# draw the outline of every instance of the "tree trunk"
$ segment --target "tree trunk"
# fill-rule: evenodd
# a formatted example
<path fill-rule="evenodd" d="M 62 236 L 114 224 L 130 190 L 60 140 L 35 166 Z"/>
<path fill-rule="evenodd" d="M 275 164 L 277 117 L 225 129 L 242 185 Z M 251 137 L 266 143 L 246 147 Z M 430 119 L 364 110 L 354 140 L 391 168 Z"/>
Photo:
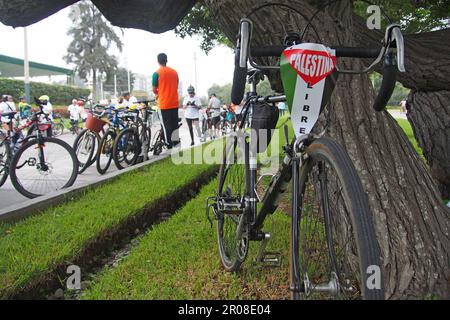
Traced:
<path fill-rule="evenodd" d="M 409 98 L 413 113 L 408 116 L 414 132 L 415 137 L 424 153 L 431 170 L 431 174 L 437 182 L 443 198 L 447 200 L 450 196 L 450 150 L 450 126 L 449 121 L 450 103 L 450 47 L 450 29 L 409 35 L 405 35 L 405 60 L 407 72 L 398 76 L 398 81 L 408 88 L 413 89 Z M 381 32 L 368 31 L 365 26 L 365 21 L 361 18 L 355 16 L 355 27 L 358 31 L 354 33 L 357 46 L 376 46 L 383 35 Z"/>
<path fill-rule="evenodd" d="M 434 92 L 412 91 L 408 100 L 410 108 L 407 115 L 412 126 L 419 145 L 422 149 L 430 167 L 431 174 L 437 180 L 438 186 L 444 199 L 450 199 L 450 91 L 438 91 Z"/>
<path fill-rule="evenodd" d="M 93 69 L 93 74 L 92 78 L 93 82 L 92 87 L 92 99 L 94 102 L 94 104 L 97 100 L 97 70 L 95 69 Z"/>
<path fill-rule="evenodd" d="M 417 155 L 394 119 L 386 112 L 376 113 L 370 108 L 374 100 L 373 89 L 367 75 L 357 76 L 341 75 L 333 98 L 331 136 L 337 140 L 346 148 L 358 171 L 368 196 L 378 239 L 381 248 L 386 288 L 386 298 L 420 298 L 431 294 L 443 297 L 448 297 L 450 246 L 449 234 L 450 226 L 448 216 L 450 211 L 442 204 L 437 188 L 426 167 Z M 253 18 L 254 27 L 253 36 L 256 44 L 279 44 L 284 34 L 283 27 L 300 30 L 301 18 L 280 8 L 272 8 Z M 350 45 L 353 28 L 351 7 L 349 2 L 341 1 L 332 7 L 315 22 L 328 45 Z M 236 38 L 239 20 L 249 10 L 264 2 L 255 0 L 204 0 L 221 29 L 234 42 Z M 301 9 L 306 16 L 310 16 L 316 9 L 306 0 L 291 0 L 288 4 Z M 345 68 L 361 68 L 361 61 L 344 59 Z"/>

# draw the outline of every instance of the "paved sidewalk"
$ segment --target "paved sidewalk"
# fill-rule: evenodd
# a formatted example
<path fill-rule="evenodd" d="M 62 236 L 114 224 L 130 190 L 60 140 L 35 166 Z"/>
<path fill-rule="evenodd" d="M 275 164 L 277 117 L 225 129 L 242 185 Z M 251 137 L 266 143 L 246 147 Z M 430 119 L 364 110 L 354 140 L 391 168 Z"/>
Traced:
<path fill-rule="evenodd" d="M 23 196 L 15 190 L 12 184 L 9 179 L 5 183 L 0 189 L 0 209 L 8 207 L 15 204 L 29 200 L 29 199 Z M 86 183 L 93 182 L 97 181 L 100 176 L 97 171 L 95 163 L 90 167 L 82 174 L 78 176 L 74 186 L 77 186 Z M 183 110 L 180 110 L 180 117 L 183 118 L 183 124 L 180 129 L 181 147 L 183 149 L 190 147 L 190 137 L 188 128 L 183 115 L 184 115 Z M 72 146 L 76 136 L 69 133 L 65 129 L 65 134 L 59 137 L 57 137 L 67 142 L 71 146 Z M 113 162 L 112 163 L 107 173 L 118 171 Z M 155 125 L 152 129 L 152 134 L 160 128 L 159 125 Z M 199 144 L 198 138 L 196 138 L 196 143 Z"/>

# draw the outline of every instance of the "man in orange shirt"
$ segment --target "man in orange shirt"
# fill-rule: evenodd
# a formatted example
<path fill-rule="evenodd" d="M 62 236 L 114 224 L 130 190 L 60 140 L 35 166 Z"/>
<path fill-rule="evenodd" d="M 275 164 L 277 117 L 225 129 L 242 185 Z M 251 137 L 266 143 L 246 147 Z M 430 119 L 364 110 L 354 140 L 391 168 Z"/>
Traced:
<path fill-rule="evenodd" d="M 177 72 L 173 69 L 167 66 L 167 54 L 162 53 L 157 56 L 157 58 L 160 68 L 153 74 L 152 81 L 153 91 L 157 98 L 160 111 L 161 120 L 165 131 L 166 140 L 169 149 L 179 144 L 180 142 L 178 136 L 178 119 L 179 121 L 178 112 L 179 105 L 178 88 L 179 80 Z"/>

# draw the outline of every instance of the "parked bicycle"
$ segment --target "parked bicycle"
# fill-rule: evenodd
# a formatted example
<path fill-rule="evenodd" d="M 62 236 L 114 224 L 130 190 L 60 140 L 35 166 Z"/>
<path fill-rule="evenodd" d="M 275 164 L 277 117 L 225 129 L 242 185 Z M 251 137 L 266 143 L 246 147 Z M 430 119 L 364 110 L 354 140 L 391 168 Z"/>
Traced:
<path fill-rule="evenodd" d="M 98 147 L 100 144 L 101 138 L 105 132 L 104 128 L 108 119 L 107 110 L 104 106 L 96 105 L 91 108 L 87 109 L 88 113 L 88 117 L 85 126 L 86 128 L 81 131 L 76 138 L 73 144 L 73 148 L 77 156 L 79 163 L 79 167 L 78 174 L 82 173 L 93 164 L 96 163 Z"/>
<path fill-rule="evenodd" d="M 150 150 L 152 119 L 152 108 L 150 104 L 155 101 L 139 101 L 136 110 L 141 114 L 142 119 L 139 118 L 137 125 L 131 126 L 121 131 L 117 137 L 113 149 L 113 157 L 116 167 L 120 170 L 130 166 L 135 165 L 137 162 L 148 161 L 148 154 Z"/>
<path fill-rule="evenodd" d="M 16 112 L 5 113 L 1 115 L 10 119 L 8 132 L 2 135 L 0 142 L 0 185 L 4 183 L 9 174 L 12 183 L 16 190 L 28 198 L 34 198 L 55 191 L 72 186 L 77 177 L 77 170 L 78 162 L 75 154 L 70 146 L 63 141 L 52 137 L 47 137 L 43 135 L 51 128 L 51 123 L 46 113 L 44 113 L 42 103 L 37 99 L 34 100 L 41 110 L 33 114 L 30 119 L 25 125 L 14 127 L 14 117 Z M 24 137 L 22 131 L 27 128 L 29 129 L 26 137 Z M 31 130 L 32 126 L 36 128 Z"/>
<path fill-rule="evenodd" d="M 244 96 L 248 61 L 259 72 L 276 69 L 280 70 L 286 95 L 262 97 L 257 96 L 255 83 L 245 102 L 242 121 L 238 131 L 227 140 L 223 162 L 220 169 L 217 193 L 208 199 L 207 216 L 212 212 L 217 222 L 217 232 L 220 258 L 225 270 L 232 272 L 238 270 L 246 258 L 250 241 L 262 242 L 256 262 L 271 264 L 279 262 L 279 256 L 265 251 L 270 235 L 262 230 L 266 217 L 274 212 L 278 206 L 280 197 L 287 189 L 291 180 L 292 204 L 290 247 L 290 290 L 293 298 L 384 299 L 383 275 L 379 274 L 379 286 L 367 286 L 372 269 L 381 269 L 380 254 L 366 194 L 354 165 L 345 151 L 337 142 L 325 136 L 326 130 L 320 133 L 313 133 L 313 129 L 329 100 L 339 73 L 359 74 L 369 72 L 383 60 L 383 81 L 373 108 L 379 112 L 384 109 L 394 89 L 397 69 L 404 73 L 404 43 L 399 25 L 392 24 L 387 27 L 382 48 L 369 48 L 327 47 L 322 44 L 304 43 L 300 34 L 291 33 L 287 35 L 283 46 L 251 47 L 251 37 L 253 30 L 252 15 L 259 10 L 275 4 L 264 4 L 241 20 L 239 38 L 237 45 L 232 95 L 233 104 L 239 104 Z M 274 103 L 287 101 L 290 108 L 295 136 L 289 144 L 288 127 L 284 125 L 285 144 L 285 156 L 281 167 L 266 185 L 257 156 L 264 148 L 259 145 L 258 139 L 270 141 L 270 130 L 275 128 L 279 113 Z M 336 67 L 336 58 L 376 58 L 370 67 L 362 71 L 340 70 Z M 281 57 L 280 66 L 265 66 L 254 62 L 254 57 Z M 268 129 L 264 137 L 242 129 L 250 111 L 254 112 L 251 127 L 256 130 Z M 316 73 L 308 73 L 301 67 L 304 58 L 323 62 L 322 67 L 316 65 Z M 299 11 L 287 5 L 276 4 L 301 15 Z M 305 99 L 304 104 L 296 103 Z M 306 28 L 312 24 L 310 19 Z"/>
<path fill-rule="evenodd" d="M 54 113 L 53 118 L 52 129 L 52 133 L 53 137 L 56 137 L 62 135 L 64 132 L 65 127 L 64 124 L 64 119 L 60 113 Z"/>

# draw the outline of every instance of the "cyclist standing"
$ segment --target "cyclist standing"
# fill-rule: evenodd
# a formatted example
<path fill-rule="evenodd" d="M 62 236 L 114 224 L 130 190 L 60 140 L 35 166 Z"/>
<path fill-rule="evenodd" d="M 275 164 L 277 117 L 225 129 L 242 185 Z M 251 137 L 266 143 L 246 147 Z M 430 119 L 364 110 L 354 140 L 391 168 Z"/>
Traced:
<path fill-rule="evenodd" d="M 157 56 L 157 60 L 160 66 L 160 67 L 153 75 L 152 80 L 153 92 L 156 96 L 158 102 L 160 115 L 163 126 L 168 147 L 170 149 L 180 143 L 177 130 L 178 128 L 178 113 L 179 101 L 178 90 L 179 78 L 177 72 L 173 69 L 167 66 L 167 54 L 162 53 Z"/>
<path fill-rule="evenodd" d="M 19 103 L 18 105 L 21 119 L 26 119 L 30 114 L 31 110 L 31 106 L 25 101 L 25 97 L 21 96 L 20 98 L 19 96 Z"/>
<path fill-rule="evenodd" d="M 201 102 L 199 97 L 195 95 L 195 90 L 193 86 L 189 86 L 187 92 L 188 90 L 188 96 L 184 99 L 183 106 L 185 110 L 185 115 L 186 121 L 188 125 L 191 139 L 191 147 L 195 144 L 194 140 L 194 136 L 193 127 L 195 127 L 196 131 L 199 132 L 198 119 L 199 121 L 199 111 L 201 107 Z"/>
<path fill-rule="evenodd" d="M 71 134 L 75 134 L 77 132 L 76 128 L 78 125 L 80 117 L 80 110 L 78 104 L 78 102 L 75 98 L 73 101 L 72 99 L 72 103 L 69 107 L 68 105 L 68 110 L 70 118 L 71 125 L 73 129 Z"/>
<path fill-rule="evenodd" d="M 220 128 L 220 112 L 221 102 L 217 97 L 215 93 L 214 92 L 211 96 L 208 106 L 208 108 L 211 112 L 211 123 L 212 127 L 211 130 L 213 131 L 210 138 L 214 139 L 219 136 Z"/>
<path fill-rule="evenodd" d="M 16 110 L 15 104 L 11 104 L 10 101 L 9 102 L 11 96 L 7 95 L 2 95 L 2 98 L 0 104 L 0 113 L 4 113 L 15 112 Z M 1 121 L 5 130 L 9 130 L 9 126 L 8 124 L 10 121 L 11 120 L 7 117 L 1 117 Z"/>

